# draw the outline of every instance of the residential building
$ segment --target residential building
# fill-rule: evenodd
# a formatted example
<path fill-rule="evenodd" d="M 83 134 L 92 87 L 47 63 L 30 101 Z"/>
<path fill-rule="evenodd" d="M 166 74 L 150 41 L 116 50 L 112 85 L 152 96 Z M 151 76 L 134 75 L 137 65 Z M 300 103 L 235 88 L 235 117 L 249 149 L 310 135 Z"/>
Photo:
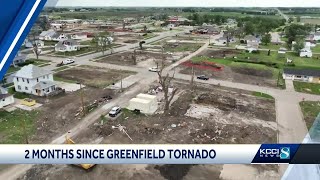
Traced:
<path fill-rule="evenodd" d="M 249 44 L 247 43 L 252 44 L 256 44 L 256 43 L 260 44 L 260 38 L 257 37 L 252 35 L 249 35 L 245 36 L 242 40 L 241 38 L 240 43 Z"/>
<path fill-rule="evenodd" d="M 19 71 L 14 74 L 13 79 L 14 86 L 16 91 L 35 95 L 39 96 L 43 96 L 47 95 L 56 90 L 56 84 L 53 79 L 53 72 L 49 71 L 46 70 L 37 66 L 30 64 L 30 65 L 22 67 Z"/>
<path fill-rule="evenodd" d="M 192 21 L 188 19 L 180 16 L 170 16 L 167 21 L 168 24 L 175 24 L 173 25 L 177 26 L 190 23 Z"/>
<path fill-rule="evenodd" d="M 44 31 L 39 35 L 39 39 L 42 40 L 48 41 L 52 41 L 54 36 L 56 33 L 55 31 Z"/>
<path fill-rule="evenodd" d="M 33 48 L 33 42 L 27 39 L 26 41 L 25 39 L 24 46 L 27 48 Z M 38 46 L 36 47 L 40 47 L 40 48 L 44 46 L 44 42 L 41 40 L 35 40 L 34 43 Z"/>
<path fill-rule="evenodd" d="M 221 30 L 220 28 L 214 25 L 210 25 L 204 24 L 202 26 L 197 29 L 197 32 L 201 34 L 220 34 Z"/>
<path fill-rule="evenodd" d="M 27 56 L 24 54 L 22 54 L 18 52 L 13 61 L 11 65 L 14 67 L 18 67 L 19 65 L 20 64 L 24 63 L 26 60 Z"/>
<path fill-rule="evenodd" d="M 284 69 L 283 75 L 283 79 L 294 80 L 298 81 L 302 81 L 314 83 L 320 83 L 320 72 L 319 70 L 307 69 Z"/>
<path fill-rule="evenodd" d="M 319 41 L 320 39 L 320 32 L 316 32 L 314 35 L 314 39 L 315 41 Z"/>
<path fill-rule="evenodd" d="M 299 56 L 302 57 L 306 57 L 311 58 L 313 55 L 312 50 L 311 52 L 310 48 L 303 48 L 305 49 L 301 49 L 300 52 Z"/>
<path fill-rule="evenodd" d="M 0 87 L 0 108 L 1 108 L 5 107 L 14 103 L 14 99 L 13 95 L 9 94 L 7 89 L 6 89 L 2 87 Z"/>
<path fill-rule="evenodd" d="M 51 23 L 50 25 L 52 29 L 57 30 L 57 31 L 62 30 L 62 29 L 64 25 L 60 23 Z"/>
<path fill-rule="evenodd" d="M 62 33 L 56 33 L 52 36 L 52 40 L 54 41 L 58 41 L 67 40 L 68 38 L 66 34 Z"/>
<path fill-rule="evenodd" d="M 67 52 L 76 51 L 80 50 L 80 45 L 76 40 L 70 39 L 68 40 L 63 40 L 58 42 L 55 47 L 55 51 L 60 52 Z"/>

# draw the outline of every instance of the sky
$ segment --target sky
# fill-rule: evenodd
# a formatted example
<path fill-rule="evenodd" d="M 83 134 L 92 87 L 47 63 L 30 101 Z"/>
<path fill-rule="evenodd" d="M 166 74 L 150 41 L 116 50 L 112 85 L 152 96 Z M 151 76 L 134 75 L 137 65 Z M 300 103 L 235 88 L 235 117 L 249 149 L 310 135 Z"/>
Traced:
<path fill-rule="evenodd" d="M 320 0 L 58 0 L 57 6 L 83 6 L 87 7 L 92 6 L 94 7 L 99 6 L 107 7 L 112 6 L 137 7 L 155 7 L 159 6 L 164 7 L 320 7 Z M 49 2 L 52 1 L 57 1 L 55 0 L 48 0 Z"/>

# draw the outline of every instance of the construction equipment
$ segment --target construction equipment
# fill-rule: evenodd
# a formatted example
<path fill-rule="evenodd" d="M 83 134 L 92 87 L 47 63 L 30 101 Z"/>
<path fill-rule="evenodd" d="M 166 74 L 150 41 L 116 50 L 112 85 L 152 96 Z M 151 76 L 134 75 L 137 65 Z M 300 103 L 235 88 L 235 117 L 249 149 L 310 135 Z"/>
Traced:
<path fill-rule="evenodd" d="M 86 170 L 87 170 L 95 166 L 97 164 L 75 164 L 75 165 L 80 167 Z M 65 144 L 75 144 L 75 142 L 70 138 L 66 135 L 66 139 Z"/>

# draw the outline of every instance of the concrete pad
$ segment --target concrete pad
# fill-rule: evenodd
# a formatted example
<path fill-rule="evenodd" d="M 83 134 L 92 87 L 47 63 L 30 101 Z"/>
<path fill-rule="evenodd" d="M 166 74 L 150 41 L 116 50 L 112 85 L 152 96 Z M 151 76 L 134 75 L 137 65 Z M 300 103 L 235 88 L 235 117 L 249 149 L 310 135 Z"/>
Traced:
<path fill-rule="evenodd" d="M 16 104 L 15 107 L 23 110 L 30 111 L 34 110 L 42 106 L 42 104 L 36 103 L 36 105 L 32 106 L 31 107 L 20 104 Z"/>
<path fill-rule="evenodd" d="M 71 83 L 64 82 L 58 81 L 56 81 L 58 87 L 62 87 L 60 88 L 65 89 L 66 92 L 72 92 L 76 91 L 80 89 L 80 85 L 79 84 Z M 84 87 L 86 86 L 82 84 L 81 86 Z"/>
<path fill-rule="evenodd" d="M 4 111 L 11 112 L 17 109 L 15 106 L 11 105 L 9 106 L 7 106 L 2 109 L 6 110 Z"/>

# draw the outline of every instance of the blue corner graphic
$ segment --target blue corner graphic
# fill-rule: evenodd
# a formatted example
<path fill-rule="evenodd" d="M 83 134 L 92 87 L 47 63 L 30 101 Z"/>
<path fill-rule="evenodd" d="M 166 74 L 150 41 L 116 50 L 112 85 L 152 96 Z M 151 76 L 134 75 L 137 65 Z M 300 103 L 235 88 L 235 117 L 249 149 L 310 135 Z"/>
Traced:
<path fill-rule="evenodd" d="M 0 33 L 0 61 L 1 59 L 0 66 L 0 79 L 2 80 L 9 67 L 20 48 L 27 35 L 34 23 L 47 1 L 48 0 L 6 0 L 0 2 L 0 26 L 1 24 Z"/>

